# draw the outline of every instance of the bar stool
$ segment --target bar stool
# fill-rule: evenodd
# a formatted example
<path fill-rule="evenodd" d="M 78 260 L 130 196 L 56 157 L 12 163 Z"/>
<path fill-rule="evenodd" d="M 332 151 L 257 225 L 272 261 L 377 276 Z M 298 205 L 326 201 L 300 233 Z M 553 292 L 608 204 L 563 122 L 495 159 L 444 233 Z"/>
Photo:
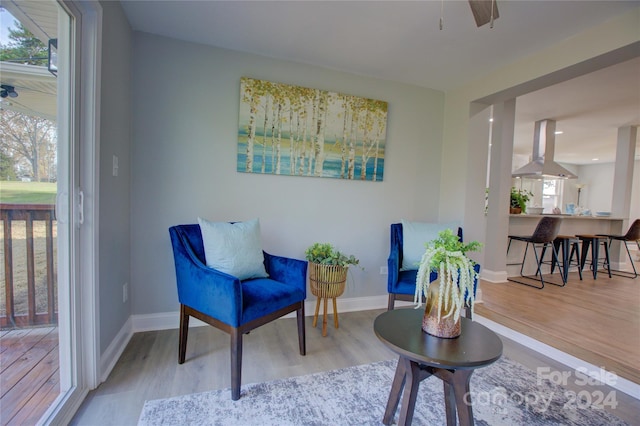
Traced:
<path fill-rule="evenodd" d="M 608 239 L 606 236 L 587 234 L 575 235 L 582 242 L 581 263 L 581 269 L 583 269 L 585 264 L 588 250 L 591 244 L 591 266 L 593 278 L 597 279 L 597 272 L 599 265 L 599 248 L 601 244 L 604 246 L 605 258 L 602 265 L 608 273 L 610 279 L 611 278 L 611 274 L 609 252 L 607 243 Z"/>
<path fill-rule="evenodd" d="M 561 252 L 562 265 L 557 265 L 562 268 L 562 273 L 564 276 L 564 282 L 566 282 L 568 278 L 568 273 L 575 253 L 576 260 L 575 264 L 578 270 L 580 280 L 582 280 L 581 257 L 579 245 L 580 241 L 576 236 L 558 235 L 554 240 L 554 245 L 559 255 Z M 555 263 L 552 258 L 551 265 L 551 273 L 553 273 L 555 267 Z"/>
<path fill-rule="evenodd" d="M 555 262 L 559 264 L 557 249 L 553 243 L 558 234 L 561 222 L 561 218 L 555 217 L 543 217 L 538 223 L 532 235 L 528 236 L 523 236 L 509 235 L 509 242 L 507 254 L 513 240 L 526 242 L 525 251 L 521 265 L 520 276 L 524 278 L 539 280 L 541 285 L 538 286 L 526 281 L 523 281 L 512 278 L 507 278 L 507 280 L 513 282 L 529 286 L 540 289 L 544 288 L 545 282 L 542 273 L 541 268 L 545 251 L 549 246 L 552 250 L 552 255 Z M 523 271 L 528 251 L 529 245 L 532 245 L 534 254 L 536 259 L 537 269 L 535 276 L 528 275 L 524 275 Z M 547 280 L 546 282 L 563 287 L 566 283 L 564 274 L 561 272 L 562 284 L 558 284 Z M 540 248 L 541 252 L 539 256 L 535 248 Z"/>
<path fill-rule="evenodd" d="M 640 219 L 636 219 L 624 235 L 617 235 L 597 234 L 601 236 L 608 238 L 609 249 L 613 241 L 622 241 L 626 249 L 633 270 L 633 274 L 626 271 L 614 271 L 614 275 L 630 278 L 635 278 L 639 275 L 636 270 L 635 265 L 628 246 L 628 242 L 632 242 L 635 241 L 640 250 Z"/>

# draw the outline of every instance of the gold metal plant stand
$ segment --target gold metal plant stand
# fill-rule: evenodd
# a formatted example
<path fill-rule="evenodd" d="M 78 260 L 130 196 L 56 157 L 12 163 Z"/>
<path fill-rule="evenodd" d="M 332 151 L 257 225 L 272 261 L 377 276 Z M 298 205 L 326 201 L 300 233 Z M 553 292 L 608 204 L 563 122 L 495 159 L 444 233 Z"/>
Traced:
<path fill-rule="evenodd" d="M 309 262 L 309 277 L 311 293 L 317 297 L 313 326 L 316 328 L 321 300 L 325 302 L 324 303 L 322 333 L 323 338 L 327 335 L 327 303 L 329 298 L 333 299 L 333 307 L 334 325 L 337 329 L 339 325 L 336 298 L 344 293 L 348 268 L 338 265 L 325 265 Z"/>

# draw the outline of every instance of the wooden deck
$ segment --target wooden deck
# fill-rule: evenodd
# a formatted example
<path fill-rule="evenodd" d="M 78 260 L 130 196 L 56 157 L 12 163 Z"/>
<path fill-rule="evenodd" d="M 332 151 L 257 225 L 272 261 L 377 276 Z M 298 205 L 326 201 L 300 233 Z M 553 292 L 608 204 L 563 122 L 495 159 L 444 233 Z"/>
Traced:
<path fill-rule="evenodd" d="M 59 366 L 58 331 L 56 327 L 43 327 L 6 331 L 0 331 L 0 404 L 1 408 L 0 419 L 0 425 L 34 425 L 59 394 Z"/>
<path fill-rule="evenodd" d="M 635 383 L 640 383 L 640 277 L 632 279 L 615 276 L 609 278 L 606 273 L 598 273 L 597 279 L 593 279 L 590 272 L 584 273 L 584 280 L 580 281 L 576 272 L 569 275 L 569 281 L 565 287 L 547 285 L 541 290 L 510 282 L 504 283 L 481 282 L 483 302 L 475 305 L 475 313 L 592 364 L 601 367 Z"/>

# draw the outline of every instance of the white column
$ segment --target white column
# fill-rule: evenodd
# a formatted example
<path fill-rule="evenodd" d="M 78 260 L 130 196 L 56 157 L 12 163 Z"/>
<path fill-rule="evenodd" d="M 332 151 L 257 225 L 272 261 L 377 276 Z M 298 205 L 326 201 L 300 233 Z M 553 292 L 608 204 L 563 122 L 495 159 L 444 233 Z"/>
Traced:
<path fill-rule="evenodd" d="M 616 230 L 612 230 L 612 233 L 622 234 L 626 232 L 630 224 L 629 218 L 631 206 L 631 198 L 633 181 L 637 132 L 637 127 L 632 126 L 618 128 L 617 144 L 612 199 L 612 217 L 627 218 L 621 222 L 622 229 Z M 623 263 L 627 260 L 626 253 L 620 250 L 620 244 L 612 244 L 611 251 L 612 266 L 617 269 L 624 269 Z"/>
<path fill-rule="evenodd" d="M 509 217 L 509 206 L 511 182 L 515 112 L 515 98 L 493 105 L 493 126 L 491 140 L 491 152 L 489 184 L 489 201 L 488 206 L 485 245 L 483 250 L 485 254 L 483 269 L 484 271 L 483 278 L 489 281 L 498 282 L 506 281 L 507 276 L 506 261 L 506 253 L 508 241 Z"/>
<path fill-rule="evenodd" d="M 628 218 L 631 204 L 631 193 L 633 180 L 637 127 L 631 126 L 618 128 L 618 132 L 614 178 L 612 200 L 612 216 Z"/>
<path fill-rule="evenodd" d="M 486 220 L 484 212 L 486 183 L 487 179 L 487 167 L 477 166 L 484 163 L 488 157 L 490 128 L 490 106 L 485 104 L 472 104 L 469 125 L 469 139 L 466 170 L 465 194 L 464 235 L 465 241 L 477 241 L 484 242 L 486 231 Z M 484 268 L 484 250 L 479 253 L 470 253 L 468 254 Z"/>
<path fill-rule="evenodd" d="M 491 109 L 489 105 L 485 104 L 472 103 L 470 107 L 469 138 L 467 155 L 465 191 L 464 234 L 465 241 L 479 241 L 485 245 L 480 252 L 470 252 L 468 256 L 481 265 L 481 277 L 485 279 L 486 235 L 486 218 L 484 213 L 485 197 L 485 192 L 488 172 L 487 167 L 478 167 L 478 163 L 483 164 L 482 159 L 487 159 L 489 154 L 490 116 Z M 480 303 L 482 299 L 482 286 L 480 285 L 476 292 L 476 303 Z"/>

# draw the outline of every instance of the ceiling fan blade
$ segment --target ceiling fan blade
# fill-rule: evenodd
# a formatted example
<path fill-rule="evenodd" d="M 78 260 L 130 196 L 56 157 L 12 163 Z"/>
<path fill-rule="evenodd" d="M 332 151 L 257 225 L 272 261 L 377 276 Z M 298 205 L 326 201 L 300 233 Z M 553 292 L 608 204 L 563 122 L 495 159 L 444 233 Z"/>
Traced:
<path fill-rule="evenodd" d="M 491 20 L 491 9 L 493 4 L 493 18 L 494 20 L 498 18 L 499 14 L 496 0 L 468 0 L 477 26 L 480 27 L 490 22 Z"/>

